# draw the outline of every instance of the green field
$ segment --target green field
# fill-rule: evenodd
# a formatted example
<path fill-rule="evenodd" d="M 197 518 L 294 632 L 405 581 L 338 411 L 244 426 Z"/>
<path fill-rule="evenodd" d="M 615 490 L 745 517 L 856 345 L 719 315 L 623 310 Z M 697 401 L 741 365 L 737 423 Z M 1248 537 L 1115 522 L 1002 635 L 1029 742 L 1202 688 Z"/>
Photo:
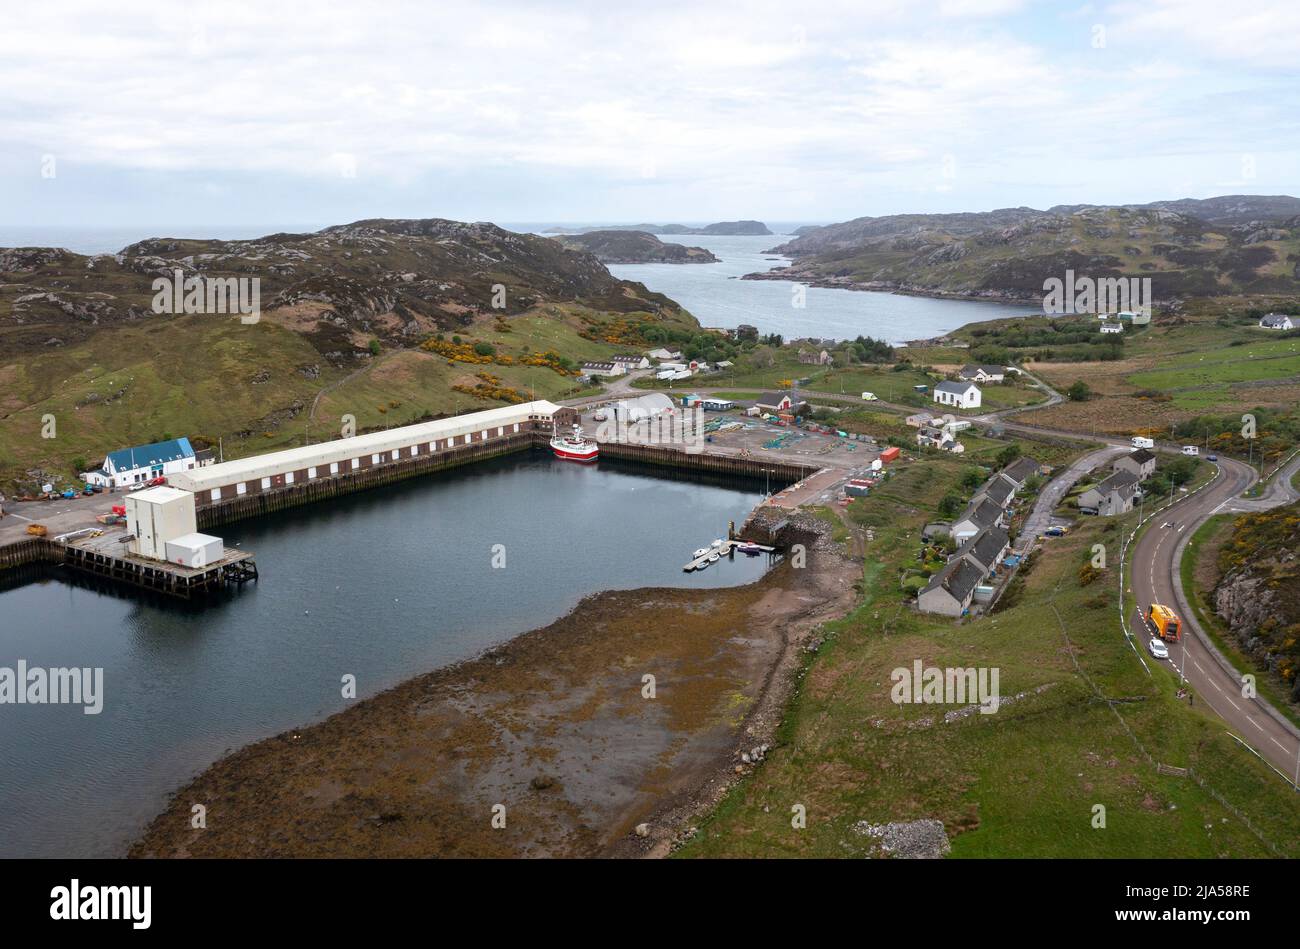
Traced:
<path fill-rule="evenodd" d="M 1164 359 L 1161 368 L 1129 375 L 1128 382 L 1140 388 L 1167 390 L 1191 386 L 1224 386 L 1235 383 L 1288 378 L 1300 376 L 1300 339 L 1278 339 L 1197 352 L 1184 352 Z"/>
<path fill-rule="evenodd" d="M 965 466 L 962 461 L 927 457 L 847 509 L 853 522 L 872 529 L 861 604 L 852 614 L 825 627 L 826 642 L 807 665 L 773 750 L 756 770 L 733 789 L 680 852 L 685 856 L 862 856 L 870 841 L 854 830 L 855 823 L 942 819 L 957 857 L 1234 857 L 1300 854 L 1294 833 L 1300 802 L 1290 788 L 1225 734 L 1220 722 L 1174 698 L 1175 676 L 1161 666 L 1149 677 L 1119 630 L 1113 569 L 1084 586 L 1079 570 L 1095 542 L 1117 553 L 1120 524 L 1092 518 L 1045 549 L 1003 611 L 964 624 L 916 613 L 905 602 L 898 571 L 915 563 L 918 532 Z M 999 667 L 1001 696 L 1022 696 L 996 713 L 943 722 L 943 705 L 895 705 L 890 698 L 890 671 L 919 659 L 931 667 Z M 1262 837 L 1192 778 L 1159 775 L 1153 762 L 1192 768 L 1201 781 L 1249 818 Z M 806 809 L 807 827 L 791 827 L 792 806 Z M 1106 807 L 1106 828 L 1093 828 L 1094 806 Z"/>

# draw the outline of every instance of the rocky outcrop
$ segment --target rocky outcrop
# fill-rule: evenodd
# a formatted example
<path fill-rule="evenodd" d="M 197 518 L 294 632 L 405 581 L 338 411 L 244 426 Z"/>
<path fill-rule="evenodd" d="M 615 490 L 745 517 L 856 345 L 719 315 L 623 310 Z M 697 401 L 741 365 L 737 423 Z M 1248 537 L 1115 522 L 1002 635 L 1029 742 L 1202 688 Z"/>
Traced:
<path fill-rule="evenodd" d="M 558 239 L 563 246 L 572 250 L 589 253 L 605 264 L 680 263 L 715 263 L 719 260 L 708 250 L 660 240 L 650 233 L 636 231 L 602 230 L 567 236 Z"/>
<path fill-rule="evenodd" d="M 1215 610 L 1224 620 L 1237 644 L 1262 668 L 1291 690 L 1292 701 L 1300 701 L 1300 583 L 1296 579 L 1300 574 L 1300 503 L 1240 518 L 1219 556 L 1221 576 L 1211 596 Z"/>

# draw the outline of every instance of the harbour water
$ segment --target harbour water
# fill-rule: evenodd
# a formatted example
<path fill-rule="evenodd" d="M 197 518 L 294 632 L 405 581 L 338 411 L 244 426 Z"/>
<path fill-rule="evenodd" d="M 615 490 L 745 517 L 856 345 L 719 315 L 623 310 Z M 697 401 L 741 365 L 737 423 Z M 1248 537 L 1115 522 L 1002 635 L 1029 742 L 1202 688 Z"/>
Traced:
<path fill-rule="evenodd" d="M 604 459 L 593 467 L 561 462 L 539 452 L 499 459 L 219 529 L 228 543 L 256 552 L 263 579 L 202 612 L 129 594 L 117 596 L 52 579 L 0 592 L 0 667 L 102 667 L 104 711 L 87 716 L 78 705 L 0 705 L 0 856 L 118 856 L 174 789 L 227 751 L 344 709 L 343 677 L 354 676 L 361 699 L 415 675 L 454 663 L 564 615 L 585 595 L 614 588 L 727 586 L 754 581 L 766 570 L 768 557 L 726 559 L 697 574 L 681 572 L 692 550 L 726 534 L 728 520 L 739 524 L 762 497 L 763 484 L 657 476 Z"/>
<path fill-rule="evenodd" d="M 661 236 L 661 240 L 707 248 L 721 261 L 714 264 L 658 264 L 610 265 L 608 269 L 621 279 L 636 280 L 684 305 L 705 327 L 733 328 L 742 323 L 756 326 L 763 333 L 777 333 L 788 339 L 807 337 L 842 339 L 868 336 L 894 343 L 943 335 L 965 324 L 1030 313 L 1031 309 L 1024 305 L 929 298 L 879 292 L 810 287 L 803 292 L 803 307 L 797 306 L 796 285 L 793 281 L 741 280 L 740 276 L 786 265 L 789 261 L 764 251 L 792 239 L 782 235 L 748 236 L 686 236 Z"/>

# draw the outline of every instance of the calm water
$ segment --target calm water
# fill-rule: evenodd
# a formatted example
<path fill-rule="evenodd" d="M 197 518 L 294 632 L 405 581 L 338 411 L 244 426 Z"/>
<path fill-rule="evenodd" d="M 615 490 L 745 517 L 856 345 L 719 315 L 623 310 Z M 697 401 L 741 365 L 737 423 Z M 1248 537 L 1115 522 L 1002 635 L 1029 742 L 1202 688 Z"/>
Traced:
<path fill-rule="evenodd" d="M 604 462 L 585 468 L 536 453 L 502 459 L 223 529 L 226 541 L 256 552 L 263 579 L 234 597 L 200 612 L 50 581 L 0 592 L 0 665 L 103 667 L 105 708 L 97 717 L 70 706 L 0 705 L 0 856 L 90 856 L 119 854 L 176 787 L 228 750 L 343 709 L 340 677 L 355 674 L 363 698 L 422 672 L 450 664 L 565 614 L 587 593 L 647 586 L 714 587 L 751 582 L 765 571 L 767 558 L 724 560 L 698 575 L 680 572 L 691 551 L 726 533 L 728 519 L 740 523 L 761 497 L 762 487 L 664 479 Z M 505 545 L 505 569 L 490 566 L 495 543 Z"/>
<path fill-rule="evenodd" d="M 804 309 L 793 307 L 793 281 L 741 281 L 739 276 L 783 266 L 790 261 L 762 252 L 792 239 L 787 236 L 661 236 L 661 240 L 704 247 L 720 258 L 720 263 L 680 265 L 667 264 L 609 265 L 609 270 L 619 278 L 639 281 L 685 306 L 704 326 L 732 328 L 741 323 L 753 324 L 763 333 L 780 333 L 787 339 L 807 337 L 843 339 L 866 335 L 894 343 L 942 335 L 965 324 L 1032 312 L 1028 307 L 983 302 L 946 300 L 842 289 L 807 288 Z"/>

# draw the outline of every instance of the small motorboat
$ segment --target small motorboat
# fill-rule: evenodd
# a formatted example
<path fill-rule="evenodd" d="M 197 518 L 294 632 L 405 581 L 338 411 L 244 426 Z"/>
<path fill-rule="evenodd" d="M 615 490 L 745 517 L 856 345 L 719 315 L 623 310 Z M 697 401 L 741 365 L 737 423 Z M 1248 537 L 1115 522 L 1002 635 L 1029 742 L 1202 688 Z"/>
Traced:
<path fill-rule="evenodd" d="M 697 565 L 695 569 L 697 572 L 705 570 L 709 566 L 710 560 L 704 560 Z"/>
<path fill-rule="evenodd" d="M 711 545 L 713 548 L 717 548 L 722 547 L 725 542 L 722 538 L 713 540 Z"/>
<path fill-rule="evenodd" d="M 708 556 L 706 563 L 716 563 L 720 559 L 720 555 L 717 553 L 713 553 Z"/>
<path fill-rule="evenodd" d="M 745 542 L 736 546 L 735 549 L 749 556 L 756 556 L 762 552 L 762 548 L 757 544 L 750 542 Z"/>
<path fill-rule="evenodd" d="M 695 550 L 693 554 L 693 559 L 698 559 L 706 556 L 710 552 L 708 548 L 701 548 Z"/>

